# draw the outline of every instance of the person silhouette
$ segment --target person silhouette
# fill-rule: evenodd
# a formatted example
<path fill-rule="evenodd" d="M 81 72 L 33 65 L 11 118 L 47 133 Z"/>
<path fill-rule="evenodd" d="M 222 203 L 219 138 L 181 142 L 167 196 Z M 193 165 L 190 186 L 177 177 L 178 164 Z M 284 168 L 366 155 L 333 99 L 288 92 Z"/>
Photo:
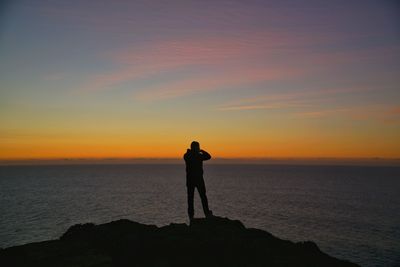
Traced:
<path fill-rule="evenodd" d="M 183 157 L 185 161 L 186 167 L 186 183 L 187 189 L 188 211 L 190 222 L 192 222 L 194 215 L 194 192 L 196 187 L 199 193 L 201 200 L 204 213 L 206 217 L 212 216 L 212 212 L 208 206 L 208 200 L 206 194 L 206 190 L 205 183 L 203 177 L 203 161 L 211 159 L 211 155 L 205 151 L 200 149 L 200 145 L 199 142 L 193 141 L 191 144 L 191 148 L 187 150 Z"/>

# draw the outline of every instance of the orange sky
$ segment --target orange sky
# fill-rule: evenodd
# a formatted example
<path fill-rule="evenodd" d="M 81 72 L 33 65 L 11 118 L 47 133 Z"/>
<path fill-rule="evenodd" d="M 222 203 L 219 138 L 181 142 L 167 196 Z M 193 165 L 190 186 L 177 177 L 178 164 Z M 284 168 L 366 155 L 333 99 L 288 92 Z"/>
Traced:
<path fill-rule="evenodd" d="M 97 1 L 70 3 L 39 1 L 34 5 L 25 0 L 8 5 L 1 28 L 0 63 L 0 159 L 99 158 L 180 158 L 192 140 L 196 140 L 216 158 L 311 158 L 315 157 L 338 158 L 400 158 L 400 42 L 398 32 L 398 20 L 390 4 L 368 2 L 363 5 L 328 3 L 322 4 L 307 2 L 288 7 L 277 1 L 256 4 L 216 2 L 205 7 L 196 2 L 171 2 L 161 5 L 145 2 L 95 4 Z"/>

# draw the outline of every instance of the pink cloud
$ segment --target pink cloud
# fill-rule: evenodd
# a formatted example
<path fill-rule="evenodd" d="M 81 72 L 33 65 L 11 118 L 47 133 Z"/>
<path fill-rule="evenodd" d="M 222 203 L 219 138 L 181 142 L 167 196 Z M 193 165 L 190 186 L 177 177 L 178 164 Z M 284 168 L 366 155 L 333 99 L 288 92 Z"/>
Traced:
<path fill-rule="evenodd" d="M 261 82 L 282 80 L 286 82 L 298 78 L 306 78 L 309 74 L 317 75 L 326 67 L 338 66 L 369 57 L 373 57 L 383 51 L 374 51 L 373 55 L 369 55 L 368 51 L 330 52 L 310 52 L 311 45 L 334 42 L 337 36 L 321 35 L 312 36 L 291 34 L 276 32 L 253 32 L 236 36 L 228 36 L 195 38 L 190 37 L 150 43 L 149 45 L 122 49 L 104 54 L 104 58 L 110 61 L 118 67 L 111 71 L 92 75 L 82 87 L 83 91 L 92 91 L 111 90 L 117 88 L 120 84 L 127 83 L 133 84 L 144 80 L 148 85 L 134 86 L 134 99 L 149 101 L 171 98 L 202 92 L 224 89 L 228 87 L 243 86 Z M 320 94 L 326 95 L 340 93 L 340 89 L 335 89 L 331 93 L 329 88 L 317 92 L 293 92 L 291 97 L 308 95 L 313 98 Z M 159 78 L 166 73 L 173 79 L 157 85 Z M 192 70 L 190 76 L 181 73 L 188 69 Z M 265 103 L 254 103 L 250 105 L 265 105 Z M 241 102 L 253 102 L 250 98 Z M 256 101 L 263 100 L 257 96 Z M 247 103 L 233 104 L 239 106 Z M 366 86 L 362 91 L 370 89 Z M 345 93 L 348 88 L 342 89 Z"/>
<path fill-rule="evenodd" d="M 68 76 L 68 74 L 64 72 L 54 72 L 50 73 L 47 73 L 43 75 L 43 79 L 47 81 L 56 81 L 64 79 Z"/>
<path fill-rule="evenodd" d="M 394 55 L 399 58 L 400 53 L 400 49 L 398 46 L 390 45 L 384 46 L 379 46 L 371 48 L 362 48 L 354 50 L 350 50 L 331 52 L 314 52 L 309 54 L 308 59 L 311 64 L 316 64 L 320 66 L 335 66 L 347 64 L 352 64 L 365 62 L 365 63 L 381 61 L 386 61 L 389 59 L 393 58 Z"/>
<path fill-rule="evenodd" d="M 400 107 L 394 107 L 396 108 L 391 108 L 387 113 L 387 115 L 400 115 Z"/>
<path fill-rule="evenodd" d="M 369 87 L 344 87 L 342 88 L 322 88 L 318 90 L 310 90 L 285 93 L 273 93 L 235 100 L 220 106 L 217 109 L 221 111 L 245 111 L 250 110 L 273 109 L 285 110 L 289 114 L 297 118 L 308 119 L 314 119 L 334 117 L 340 117 L 353 120 L 366 121 L 372 121 L 382 123 L 389 123 L 391 124 L 400 122 L 400 107 L 390 107 L 380 104 L 369 104 L 353 105 L 349 106 L 348 104 L 341 105 L 336 101 L 334 96 L 345 96 L 348 94 L 361 93 L 365 93 L 366 91 L 379 90 L 379 88 Z"/>
<path fill-rule="evenodd" d="M 321 118 L 335 116 L 339 114 L 343 115 L 349 113 L 347 112 L 351 111 L 351 108 L 339 108 L 337 109 L 324 109 L 311 111 L 305 112 L 297 112 L 293 114 L 297 117 L 306 118 Z"/>
<path fill-rule="evenodd" d="M 218 108 L 218 110 L 225 111 L 234 111 L 249 110 L 253 110 L 274 109 L 284 109 L 293 108 L 304 107 L 308 106 L 307 104 L 303 104 L 300 102 L 279 102 L 275 103 L 266 104 L 252 105 L 236 105 L 238 106 L 233 105 L 229 106 L 222 106 Z"/>
<path fill-rule="evenodd" d="M 392 124 L 393 123 L 399 123 L 400 121 L 400 107 L 398 106 L 396 107 L 386 109 L 388 110 L 382 115 L 381 119 L 383 122 Z"/>
<path fill-rule="evenodd" d="M 326 42 L 326 36 L 307 38 L 301 35 L 289 35 L 285 33 L 266 33 L 259 32 L 257 33 L 249 33 L 239 37 L 235 36 L 230 36 L 195 38 L 186 38 L 174 40 L 168 40 L 144 46 L 124 49 L 106 54 L 103 56 L 120 67 L 112 71 L 94 75 L 89 78 L 83 89 L 91 91 L 110 89 L 121 83 L 135 81 L 141 79 L 151 79 L 156 78 L 159 73 L 164 72 L 174 73 L 188 67 L 202 69 L 206 69 L 211 72 L 216 71 L 228 72 L 232 70 L 232 75 L 242 71 L 247 72 L 251 69 L 263 68 L 267 67 L 271 68 L 288 68 L 290 73 L 294 67 L 288 67 L 272 59 L 278 55 L 285 57 L 286 52 L 294 51 L 294 43 L 296 48 L 305 47 L 313 43 Z"/>
<path fill-rule="evenodd" d="M 293 114 L 297 117 L 306 118 L 323 118 L 327 117 L 338 116 L 349 119 L 360 121 L 373 121 L 381 123 L 389 124 L 398 123 L 400 122 L 400 108 L 396 107 L 394 108 L 389 108 L 383 105 L 361 105 L 363 106 L 350 107 L 346 107 L 334 109 L 325 109 L 321 108 L 312 110 L 313 111 L 296 112 Z"/>
<path fill-rule="evenodd" d="M 273 103 L 286 103 L 285 106 L 298 107 L 309 107 L 315 102 L 321 103 L 334 100 L 334 96 L 344 95 L 351 93 L 364 93 L 368 91 L 377 90 L 373 87 L 339 87 L 337 88 L 324 88 L 304 90 L 293 90 L 289 92 L 273 92 L 266 94 L 258 95 L 250 97 L 237 99 L 224 104 L 219 108 L 229 110 L 228 106 L 229 107 L 237 107 L 251 105 L 266 105 L 268 106 Z M 299 75 L 304 73 L 299 72 Z"/>
<path fill-rule="evenodd" d="M 302 70 L 275 69 L 261 69 L 229 70 L 222 74 L 213 75 L 209 75 L 202 77 L 197 77 L 165 84 L 153 87 L 147 88 L 141 92 L 135 94 L 135 98 L 141 100 L 152 101 L 162 99 L 173 98 L 194 93 L 226 89 L 234 86 L 247 85 L 261 82 L 285 79 L 289 77 L 292 77 L 303 74 Z"/>

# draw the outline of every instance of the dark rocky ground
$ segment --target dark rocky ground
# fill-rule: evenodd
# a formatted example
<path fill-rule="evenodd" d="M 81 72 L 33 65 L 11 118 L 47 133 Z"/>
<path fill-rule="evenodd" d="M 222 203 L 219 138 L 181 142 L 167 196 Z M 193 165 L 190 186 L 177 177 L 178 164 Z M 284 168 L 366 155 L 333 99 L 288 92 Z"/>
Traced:
<path fill-rule="evenodd" d="M 261 266 L 280 267 L 295 266 L 314 267 L 346 266 L 350 267 L 359 265 L 334 258 L 320 251 L 316 244 L 310 241 L 296 243 L 280 239 L 262 230 L 245 228 L 241 222 L 219 217 L 205 219 L 195 219 L 191 226 L 184 224 L 171 224 L 160 228 L 152 225 L 146 225 L 126 220 L 121 220 L 99 225 L 90 224 L 76 225 L 72 226 L 60 239 L 28 244 L 0 250 L 0 266 L 96 266 L 100 267 L 113 266 L 212 266 L 227 266 L 232 267 Z"/>

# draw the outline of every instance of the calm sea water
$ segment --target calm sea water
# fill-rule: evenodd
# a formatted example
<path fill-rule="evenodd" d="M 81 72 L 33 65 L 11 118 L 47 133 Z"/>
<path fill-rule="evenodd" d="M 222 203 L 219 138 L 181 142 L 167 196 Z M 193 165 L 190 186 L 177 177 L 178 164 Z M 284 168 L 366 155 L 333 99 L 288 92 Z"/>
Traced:
<path fill-rule="evenodd" d="M 311 240 L 316 242 L 323 251 L 340 258 L 347 259 L 365 266 L 400 266 L 400 167 L 313 166 L 257 165 L 205 165 L 205 177 L 210 205 L 215 214 L 241 220 L 246 226 L 263 229 L 281 238 L 297 241 Z M 87 222 L 102 223 L 125 218 L 148 224 L 164 225 L 173 222 L 187 222 L 184 165 L 76 165 L 72 166 L 0 166 L 0 247 L 4 247 L 57 238 L 73 224 Z M 203 216 L 198 195 L 196 195 L 196 216 Z"/>

